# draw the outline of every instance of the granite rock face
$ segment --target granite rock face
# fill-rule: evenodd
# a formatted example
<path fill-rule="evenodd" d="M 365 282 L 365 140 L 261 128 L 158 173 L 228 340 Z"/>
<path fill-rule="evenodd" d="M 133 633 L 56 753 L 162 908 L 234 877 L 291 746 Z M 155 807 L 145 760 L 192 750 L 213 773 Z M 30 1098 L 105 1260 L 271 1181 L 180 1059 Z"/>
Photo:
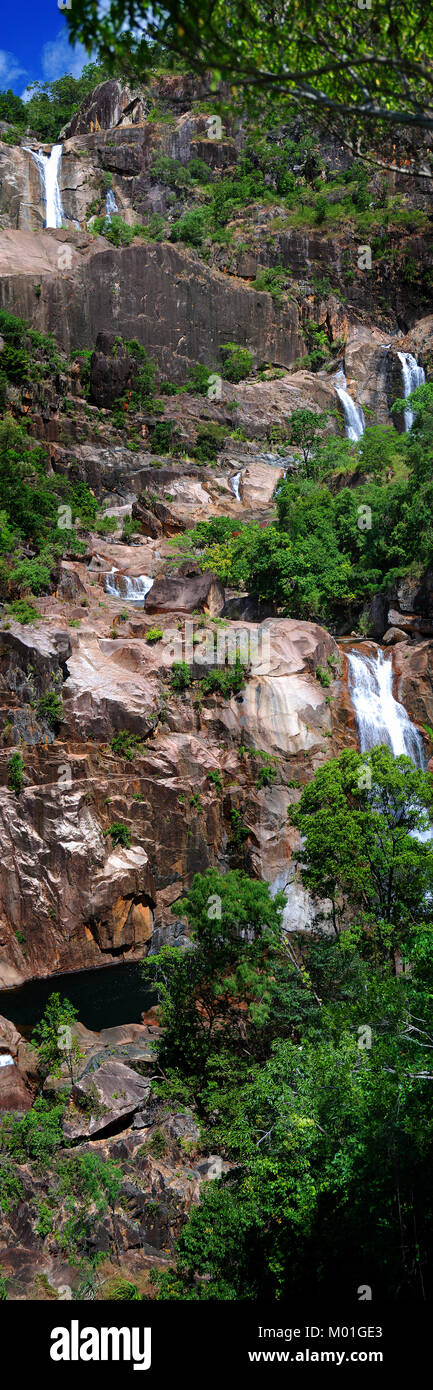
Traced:
<path fill-rule="evenodd" d="M 4 234 L 0 251 L 0 306 L 28 320 L 32 326 L 45 333 L 55 332 L 65 351 L 93 346 L 102 331 L 136 339 L 150 351 L 163 374 L 182 382 L 195 362 L 212 359 L 224 342 L 241 340 L 253 353 L 256 362 L 267 360 L 289 368 L 301 353 L 303 343 L 296 303 L 280 309 L 268 293 L 256 291 L 244 282 L 230 278 L 204 265 L 192 253 L 166 242 L 156 244 L 133 241 L 129 247 L 115 248 L 101 238 L 77 248 L 49 231 L 36 236 L 26 232 Z M 34 297 L 35 277 L 43 277 L 41 297 Z"/>
<path fill-rule="evenodd" d="M 0 626 L 0 854 L 0 982 L 11 985 L 29 977 L 143 955 L 174 933 L 173 907 L 198 870 L 239 864 L 287 891 L 287 930 L 312 927 L 315 914 L 292 869 L 297 837 L 287 824 L 287 805 L 326 757 L 358 742 L 342 653 L 321 625 L 282 617 L 242 591 L 226 593 L 217 575 L 173 562 L 172 538 L 210 516 L 269 524 L 275 519 L 275 488 L 285 471 L 296 475 L 296 450 L 284 442 L 289 418 L 298 407 L 329 412 L 327 432 L 343 433 L 333 377 L 341 345 L 349 391 L 381 424 L 389 421 L 389 406 L 402 389 L 398 351 L 411 351 L 428 365 L 433 319 L 416 320 L 416 300 L 397 286 L 394 262 L 367 276 L 354 268 L 349 296 L 346 270 L 355 249 L 350 228 L 331 237 L 325 229 L 272 226 L 276 207 L 259 207 L 248 246 L 242 247 L 242 208 L 230 224 L 234 239 L 209 250 L 209 262 L 174 241 L 135 239 L 120 248 L 91 235 L 89 206 L 103 208 L 107 186 L 112 186 L 123 220 L 131 227 L 154 210 L 178 217 L 151 165 L 156 153 L 185 165 L 196 155 L 217 175 L 235 165 L 244 137 L 228 123 L 220 140 L 209 138 L 200 82 L 178 73 L 134 90 L 111 78 L 90 94 L 64 133 L 61 186 L 66 218 L 81 223 L 54 232 L 41 230 L 41 193 L 36 166 L 24 148 L 0 146 L 0 304 L 43 333 L 53 332 L 67 353 L 93 349 L 87 397 L 76 358 L 46 380 L 34 380 L 11 390 L 11 408 L 47 446 L 48 468 L 89 485 L 115 522 L 114 535 L 93 535 L 81 560 L 68 556 L 59 563 L 54 593 L 38 601 L 42 616 L 36 628 Z M 122 340 L 138 339 L 172 387 L 183 385 L 196 363 L 221 365 L 220 347 L 227 341 L 249 347 L 259 374 L 236 383 L 221 381 L 218 399 L 174 390 L 163 404 L 180 442 L 177 458 L 153 452 L 156 415 L 144 408 L 130 433 L 111 424 L 110 409 L 133 385 L 134 358 Z M 433 724 L 431 688 L 432 583 L 429 572 L 374 598 L 374 632 L 381 640 L 390 629 L 399 694 L 415 722 Z M 237 653 L 246 668 L 245 686 L 233 697 L 202 693 L 201 678 L 213 666 L 229 667 Z M 311 318 L 326 334 L 334 363 L 315 373 L 303 362 Z M 253 284 L 259 271 L 279 263 L 292 271 L 291 293 L 281 300 Z M 391 295 L 386 332 L 371 320 L 379 270 Z M 56 730 L 39 713 L 40 697 L 53 689 L 63 698 L 63 716 Z M 217 455 L 202 463 L 196 447 L 203 424 L 220 426 Z M 276 785 L 257 787 L 254 749 L 276 758 Z M 9 785 L 9 760 L 17 748 L 24 758 L 23 785 L 18 795 Z M 173 688 L 172 662 L 186 660 L 191 680 L 184 692 Z M 248 829 L 242 856 L 232 842 L 233 811 Z M 421 264 L 431 264 L 423 236 L 411 239 Z M 145 604 L 136 601 L 142 578 L 154 580 Z M 129 517 L 142 528 L 139 536 L 120 528 Z M 344 160 L 344 151 L 331 150 L 328 159 Z M 330 676 L 329 694 L 316 673 Z"/>
<path fill-rule="evenodd" d="M 150 1094 L 150 1083 L 121 1061 L 108 1059 L 93 1071 L 87 1073 L 73 1086 L 68 1110 L 63 1123 L 64 1136 L 69 1140 L 103 1133 L 121 1120 L 132 1117 L 136 1110 L 144 1104 Z"/>
<path fill-rule="evenodd" d="M 148 613 L 176 612 L 189 614 L 195 611 L 203 611 L 212 616 L 220 616 L 223 610 L 225 598 L 223 586 L 217 576 L 209 570 L 195 575 L 163 576 L 156 579 L 147 599 L 146 608 Z"/>

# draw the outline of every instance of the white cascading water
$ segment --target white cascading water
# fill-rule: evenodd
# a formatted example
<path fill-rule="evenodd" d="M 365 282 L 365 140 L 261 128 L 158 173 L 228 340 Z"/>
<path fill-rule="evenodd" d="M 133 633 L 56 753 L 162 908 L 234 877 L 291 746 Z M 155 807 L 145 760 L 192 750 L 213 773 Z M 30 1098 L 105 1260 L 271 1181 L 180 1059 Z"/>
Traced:
<path fill-rule="evenodd" d="M 118 213 L 118 206 L 114 194 L 110 188 L 106 193 L 105 208 L 106 212 L 105 221 L 111 223 L 112 216 Z"/>
<path fill-rule="evenodd" d="M 230 478 L 232 490 L 236 500 L 240 503 L 241 502 L 240 489 L 240 482 L 243 470 L 241 470 Z"/>
<path fill-rule="evenodd" d="M 377 657 L 352 652 L 348 654 L 349 674 L 349 688 L 355 712 L 361 751 L 365 752 L 380 744 L 388 744 L 395 756 L 408 755 L 417 767 L 425 769 L 426 763 L 422 737 L 410 720 L 406 710 L 393 696 L 393 669 L 391 655 L 385 656 L 382 650 L 378 649 Z"/>
<path fill-rule="evenodd" d="M 53 146 L 49 155 L 44 154 L 41 149 L 37 152 L 27 147 L 29 153 L 37 166 L 40 178 L 45 212 L 45 228 L 61 228 L 64 215 L 59 184 L 59 176 L 62 154 L 62 145 L 58 144 Z"/>
<path fill-rule="evenodd" d="M 105 587 L 106 591 L 111 597 L 124 599 L 130 602 L 139 602 L 143 604 L 147 595 L 152 587 L 154 580 L 150 576 L 144 575 L 133 577 L 122 574 L 114 567 L 105 577 Z M 119 575 L 118 581 L 113 577 Z"/>
<path fill-rule="evenodd" d="M 365 429 L 365 420 L 362 408 L 355 403 L 346 388 L 346 377 L 342 367 L 334 376 L 335 391 L 342 406 L 344 415 L 345 425 L 345 433 L 347 438 L 355 442 L 361 438 Z"/>
<path fill-rule="evenodd" d="M 406 400 L 414 389 L 425 383 L 425 372 L 422 366 L 418 364 L 414 356 L 410 353 L 397 352 L 397 355 L 399 359 L 401 366 L 403 390 L 404 397 Z M 413 423 L 414 417 L 413 411 L 409 408 L 404 411 L 404 419 L 405 431 L 408 432 L 411 428 Z"/>

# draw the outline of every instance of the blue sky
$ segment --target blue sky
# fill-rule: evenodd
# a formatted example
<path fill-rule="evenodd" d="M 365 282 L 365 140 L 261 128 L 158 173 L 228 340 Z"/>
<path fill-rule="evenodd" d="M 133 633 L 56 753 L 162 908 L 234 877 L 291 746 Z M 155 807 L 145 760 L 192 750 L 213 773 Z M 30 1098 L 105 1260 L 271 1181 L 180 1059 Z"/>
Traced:
<path fill-rule="evenodd" d="M 17 0 L 3 6 L 0 28 L 0 91 L 10 88 L 21 97 L 28 83 L 35 80 L 52 80 L 70 71 L 78 78 L 88 57 L 81 45 L 69 46 L 66 21 L 58 7 L 56 0 L 25 0 Z"/>

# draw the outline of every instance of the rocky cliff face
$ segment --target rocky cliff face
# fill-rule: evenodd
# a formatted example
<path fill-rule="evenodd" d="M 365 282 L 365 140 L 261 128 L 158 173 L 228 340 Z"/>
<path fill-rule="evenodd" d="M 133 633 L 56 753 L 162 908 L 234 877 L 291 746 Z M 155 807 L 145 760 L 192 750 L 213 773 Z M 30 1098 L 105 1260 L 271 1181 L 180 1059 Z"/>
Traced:
<path fill-rule="evenodd" d="M 215 354 L 221 343 L 241 337 L 254 353 L 255 362 L 270 361 L 289 368 L 301 353 L 302 342 L 296 305 L 288 311 L 276 309 L 269 294 L 255 293 L 248 285 L 200 264 L 192 254 L 167 244 L 156 245 L 138 244 L 123 248 L 109 247 L 102 238 L 95 243 L 77 236 L 74 244 L 44 233 L 40 241 L 33 233 L 5 233 L 0 252 L 0 307 L 17 314 L 45 333 L 54 332 L 66 351 L 93 346 L 99 332 L 104 329 L 139 341 L 153 352 L 161 371 L 183 382 L 191 365 Z M 35 298 L 36 276 L 42 284 L 41 296 Z"/>
<path fill-rule="evenodd" d="M 82 565 L 68 570 L 79 578 L 86 609 L 60 597 L 41 601 L 47 613 L 37 628 L 22 635 L 18 624 L 3 633 L 3 719 L 9 731 L 7 743 L 24 749 L 25 785 L 19 797 L 7 787 L 9 752 L 5 746 L 0 756 L 3 779 L 0 804 L 3 874 L 0 892 L 0 977 L 4 987 L 32 975 L 86 966 L 149 949 L 174 922 L 169 910 L 195 872 L 213 863 L 221 866 L 239 858 L 232 836 L 232 810 L 241 814 L 247 831 L 242 859 L 273 879 L 296 841 L 285 828 L 287 808 L 293 796 L 287 784 L 304 776 L 334 749 L 332 709 L 314 673 L 336 649 L 332 637 L 316 625 L 288 620 L 258 624 L 230 622 L 220 628 L 212 623 L 209 584 L 201 602 L 205 612 L 199 625 L 184 615 L 200 603 L 200 592 L 177 589 L 169 609 L 166 594 L 156 580 L 152 612 L 118 625 L 120 601 L 105 596 L 100 575 Z M 235 644 L 251 666 L 245 692 L 228 700 L 209 696 L 198 709 L 189 691 L 177 696 L 168 686 L 173 661 L 194 652 L 193 676 L 199 677 Z M 65 704 L 61 736 L 55 737 L 34 715 L 34 706 L 55 676 Z M 278 787 L 258 792 L 254 784 L 254 761 L 248 751 L 258 747 L 279 758 Z M 122 731 L 133 735 L 136 741 L 131 762 L 110 745 Z M 131 847 L 113 846 L 108 829 L 114 821 L 128 827 Z M 267 824 L 277 812 L 279 831 L 269 860 Z M 63 626 L 76 611 L 83 615 L 79 634 Z M 162 638 L 150 646 L 145 638 L 158 619 Z M 211 774 L 221 772 L 221 787 L 215 787 Z M 115 640 L 104 634 L 115 623 Z"/>
<path fill-rule="evenodd" d="M 388 423 L 390 404 L 401 391 L 400 350 L 429 365 L 433 329 L 424 287 L 432 264 L 429 238 L 400 231 L 400 253 L 421 266 L 421 280 L 399 282 L 399 260 L 390 234 L 389 255 L 367 274 L 358 268 L 354 226 L 332 236 L 321 227 L 285 226 L 266 202 L 252 211 L 245 241 L 244 208 L 232 215 L 232 239 L 216 238 L 201 251 L 169 239 L 174 218 L 194 206 L 195 192 L 174 192 L 151 171 L 156 154 L 185 168 L 194 157 L 215 173 L 236 168 L 246 134 L 229 126 L 217 137 L 209 131 L 209 115 L 195 104 L 204 93 L 180 75 L 136 92 L 113 80 L 91 93 L 64 133 L 61 185 L 66 225 L 58 231 L 43 230 L 41 192 L 35 164 L 24 148 L 0 146 L 0 306 L 47 334 L 69 355 L 51 373 L 8 388 L 8 406 L 47 447 L 52 472 L 87 483 L 118 523 L 131 516 L 140 525 L 140 538 L 90 536 L 84 558 L 59 565 L 56 592 L 39 601 L 41 617 L 34 629 L 10 622 L 0 630 L 2 745 L 0 753 L 0 982 L 4 987 L 32 976 L 86 967 L 153 950 L 176 923 L 170 910 L 198 869 L 238 864 L 288 889 L 287 929 L 312 925 L 312 909 L 293 877 L 294 832 L 287 825 L 287 807 L 321 761 L 357 739 L 343 653 L 321 625 L 278 618 L 237 592 L 226 593 L 216 576 L 171 568 L 170 538 L 210 515 L 268 522 L 274 518 L 274 486 L 293 462 L 293 446 L 280 447 L 287 421 L 298 406 L 329 412 L 328 432 L 342 432 L 333 376 L 343 353 L 349 390 L 377 423 Z M 222 343 L 235 342 L 251 350 L 255 376 L 238 382 L 220 381 L 216 396 L 173 392 L 162 410 L 181 442 L 176 460 L 153 451 L 155 417 L 143 410 L 139 428 L 115 425 L 110 410 L 132 385 L 130 349 L 119 346 L 121 338 L 144 346 L 174 389 L 197 363 L 216 364 Z M 433 722 L 430 589 L 407 609 L 397 590 L 376 607 L 376 636 L 381 640 L 390 626 L 402 635 L 393 655 L 399 694 L 416 723 Z M 221 658 L 224 642 L 245 651 L 249 677 L 238 695 L 199 695 L 199 677 Z M 118 247 L 91 232 L 96 210 L 103 211 L 109 185 L 127 230 L 158 213 L 164 230 Z M 325 334 L 332 360 L 316 372 L 304 358 L 311 322 Z M 54 686 L 63 698 L 63 719 L 55 731 L 38 712 L 41 699 Z M 203 464 L 193 457 L 203 425 L 221 430 L 214 460 Z M 254 281 L 271 267 L 291 271 L 290 292 L 270 293 Z M 11 750 L 20 748 L 24 758 L 24 784 L 19 796 L 7 785 Z M 188 647 L 192 686 L 177 694 L 169 675 Z M 256 749 L 276 760 L 276 781 L 258 786 Z M 93 349 L 86 400 L 75 353 Z M 130 599 L 142 575 L 154 581 L 144 608 Z M 127 843 L 115 844 L 109 827 L 125 826 Z M 345 152 L 333 148 L 325 156 L 344 168 Z M 329 690 L 316 675 L 324 668 L 334 674 Z M 423 218 L 424 193 L 417 191 L 416 212 Z M 115 743 L 117 735 L 132 735 L 132 745 Z M 244 834 L 236 841 L 235 819 L 240 816 Z M 105 578 L 115 573 L 114 591 Z"/>

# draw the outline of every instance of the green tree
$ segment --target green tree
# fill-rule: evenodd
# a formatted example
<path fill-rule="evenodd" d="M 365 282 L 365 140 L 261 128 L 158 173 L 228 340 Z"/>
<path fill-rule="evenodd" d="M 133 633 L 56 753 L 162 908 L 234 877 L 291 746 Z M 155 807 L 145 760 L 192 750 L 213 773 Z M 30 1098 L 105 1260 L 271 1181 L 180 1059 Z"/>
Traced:
<path fill-rule="evenodd" d="M 287 443 L 300 447 L 306 476 L 314 475 L 314 455 L 318 434 L 322 432 L 330 417 L 330 412 L 314 412 L 307 408 L 298 408 L 292 414 L 287 424 Z"/>
<path fill-rule="evenodd" d="M 32 1040 L 36 1047 L 40 1070 L 45 1077 L 51 1074 L 58 1077 L 61 1073 L 63 1064 L 66 1064 L 71 1084 L 73 1084 L 77 1067 L 84 1056 L 77 1037 L 72 1030 L 78 1016 L 77 1011 L 70 1001 L 65 998 L 61 999 L 59 993 L 55 992 L 49 997 L 43 1017 L 34 1030 Z"/>
<path fill-rule="evenodd" d="M 84 67 L 80 78 L 76 78 L 71 74 L 65 74 L 51 82 L 32 82 L 27 89 L 29 100 L 24 104 L 24 116 L 20 113 L 17 119 L 21 125 L 24 120 L 24 126 L 30 125 L 31 129 L 36 131 L 40 139 L 48 142 L 57 140 L 64 125 L 68 123 L 84 97 L 108 76 L 108 70 L 104 64 L 98 65 L 92 62 Z"/>
<path fill-rule="evenodd" d="M 95 1212 L 98 1217 L 103 1216 L 108 1209 L 110 1213 L 116 1261 L 120 1264 L 120 1253 L 116 1214 L 123 1182 L 122 1169 L 109 1160 L 104 1159 L 92 1152 L 75 1156 L 67 1156 L 58 1161 L 59 1185 L 59 1195 L 67 1197 L 71 1218 L 68 1232 L 72 1245 L 82 1243 L 90 1213 Z"/>
<path fill-rule="evenodd" d="M 26 121 L 26 106 L 22 99 L 18 96 L 10 89 L 0 92 L 0 119 L 14 125 L 24 125 Z"/>
<path fill-rule="evenodd" d="M 8 766 L 8 785 L 11 790 L 15 791 L 17 797 L 22 790 L 24 783 L 24 775 L 25 769 L 24 760 L 20 752 L 17 750 L 12 753 Z"/>
<path fill-rule="evenodd" d="M 196 71 L 216 71 L 217 77 L 232 80 L 241 94 L 246 86 L 254 96 L 264 89 L 318 112 L 354 118 L 363 123 L 433 128 L 433 85 L 427 57 L 433 53 L 433 21 L 429 9 L 416 4 L 394 12 L 385 0 L 377 0 L 373 9 L 362 9 L 345 0 L 330 0 L 325 9 L 309 0 L 287 0 L 276 8 L 267 0 L 260 5 L 250 4 L 246 10 L 239 0 L 219 0 L 211 7 L 199 0 L 153 5 L 151 13 L 144 0 L 111 0 L 101 13 L 95 0 L 76 0 L 66 17 L 73 40 L 78 39 L 120 70 L 147 73 L 161 48 L 175 59 L 182 58 Z"/>
<path fill-rule="evenodd" d="M 389 746 L 382 745 L 363 755 L 348 749 L 318 769 L 312 781 L 304 788 L 298 805 L 290 810 L 290 818 L 304 838 L 300 858 L 302 879 L 314 896 L 331 900 L 333 925 L 336 933 L 349 926 L 359 934 L 363 929 L 375 952 L 391 962 L 417 922 L 432 920 L 433 852 L 431 840 L 419 838 L 426 831 L 430 833 L 433 819 L 433 786 L 429 774 L 415 768 L 409 757 L 394 757 Z"/>
<path fill-rule="evenodd" d="M 267 884 L 252 880 L 240 870 L 231 870 L 222 876 L 214 869 L 195 875 L 191 889 L 185 898 L 173 906 L 173 912 L 188 919 L 191 946 L 185 951 L 166 945 L 158 955 L 147 959 L 143 968 L 145 981 L 158 987 L 162 1023 L 164 1028 L 160 1058 L 164 1068 L 176 1066 L 193 1085 L 194 1095 L 201 1105 L 214 1067 L 218 1070 L 218 1060 L 229 1047 L 233 1061 L 266 1054 L 275 1031 L 292 1031 L 298 1017 L 312 1005 L 308 982 L 297 969 L 292 953 L 281 932 L 281 918 L 284 902 L 282 893 L 271 898 Z"/>

